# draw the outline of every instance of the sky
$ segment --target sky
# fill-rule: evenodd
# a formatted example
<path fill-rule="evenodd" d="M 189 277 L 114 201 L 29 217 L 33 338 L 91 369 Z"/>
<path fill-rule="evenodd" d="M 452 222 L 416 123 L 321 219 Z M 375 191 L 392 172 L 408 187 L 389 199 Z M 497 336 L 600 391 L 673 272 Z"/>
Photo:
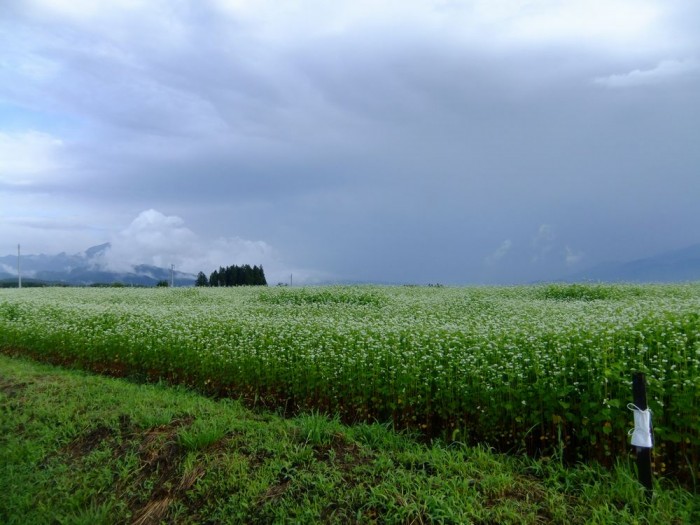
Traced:
<path fill-rule="evenodd" d="M 700 242 L 700 2 L 693 0 L 352 0 L 101 0 L 0 0 L 0 254 L 23 253 L 74 253 L 110 241 L 109 265 L 156 264 L 195 273 L 233 264 L 263 264 L 270 282 L 315 283 L 341 281 L 395 283 L 504 284 L 553 279 L 605 262 L 635 259 Z"/>

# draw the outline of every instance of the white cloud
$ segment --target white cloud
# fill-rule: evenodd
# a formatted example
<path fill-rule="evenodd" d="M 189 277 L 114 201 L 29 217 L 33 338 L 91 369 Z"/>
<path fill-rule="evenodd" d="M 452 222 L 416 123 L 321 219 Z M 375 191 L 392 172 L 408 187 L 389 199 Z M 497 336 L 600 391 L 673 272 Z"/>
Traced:
<path fill-rule="evenodd" d="M 549 46 L 556 43 L 582 45 L 601 50 L 629 54 L 666 45 L 673 37 L 662 22 L 673 7 L 649 0 L 507 0 L 358 0 L 351 2 L 329 2 L 310 0 L 282 3 L 272 0 L 216 0 L 216 4 L 235 20 L 245 20 L 269 41 L 282 42 L 331 35 L 343 35 L 380 29 L 389 37 L 404 31 L 419 36 L 437 37 L 470 47 L 501 50 L 525 46 Z"/>
<path fill-rule="evenodd" d="M 9 274 L 12 276 L 18 276 L 17 267 L 5 264 L 0 264 L 0 273 L 4 273 Z M 36 275 L 36 271 L 20 268 L 21 273 L 23 277 L 27 277 L 32 278 Z"/>
<path fill-rule="evenodd" d="M 154 209 L 150 209 L 140 213 L 127 227 L 111 239 L 111 246 L 96 263 L 111 270 L 118 271 L 130 271 L 135 265 L 146 264 L 168 269 L 173 264 L 176 270 L 193 274 L 202 271 L 207 274 L 221 266 L 237 264 L 263 265 L 269 283 L 273 284 L 279 281 L 287 281 L 290 273 L 294 274 L 294 280 L 299 283 L 312 282 L 320 277 L 319 273 L 310 270 L 290 268 L 282 261 L 277 251 L 265 241 L 243 239 L 239 237 L 222 237 L 211 239 L 200 236 L 188 228 L 180 217 L 166 215 Z"/>
<path fill-rule="evenodd" d="M 248 36 L 281 46 L 318 37 L 343 35 L 379 29 L 389 37 L 403 31 L 415 34 L 433 34 L 483 47 L 529 43 L 545 43 L 574 40 L 621 48 L 634 44 L 638 47 L 656 41 L 649 36 L 657 29 L 667 11 L 673 8 L 648 0 L 532 0 L 525 2 L 518 0 L 363 0 L 347 1 L 297 0 L 293 2 L 281 2 L 274 0 L 216 0 L 188 2 L 169 2 L 162 0 L 104 0 L 97 2 L 86 0 L 28 0 L 28 6 L 41 16 L 52 16 L 67 22 L 94 28 L 117 39 L 133 38 L 144 24 L 156 30 L 149 32 L 149 39 L 173 38 L 177 41 L 184 35 L 182 18 L 195 18 L 197 14 L 216 17 L 218 21 L 244 28 Z"/>
<path fill-rule="evenodd" d="M 17 268 L 9 265 L 4 264 L 0 264 L 0 272 L 5 273 L 12 275 L 17 275 Z"/>
<path fill-rule="evenodd" d="M 611 75 L 606 77 L 599 77 L 594 79 L 594 83 L 611 88 L 622 88 L 634 86 L 656 84 L 664 82 L 700 70 L 700 61 L 693 59 L 685 60 L 667 60 L 660 62 L 655 68 L 643 70 L 636 69 L 627 73 Z"/>
<path fill-rule="evenodd" d="M 501 244 L 497 249 L 497 250 L 485 258 L 485 263 L 488 265 L 494 265 L 504 257 L 510 250 L 512 246 L 512 241 L 509 239 L 505 239 Z"/>
<path fill-rule="evenodd" d="M 561 40 L 575 39 L 601 42 L 620 43 L 639 40 L 648 34 L 653 24 L 659 17 L 659 8 L 649 1 L 627 0 L 569 0 L 565 2 L 548 0 L 542 0 L 526 3 L 514 0 L 502 1 L 484 0 L 476 4 L 482 4 L 487 12 L 498 14 L 500 23 L 511 27 L 511 31 L 514 35 L 534 41 Z"/>
<path fill-rule="evenodd" d="M 110 269 L 119 270 L 126 270 L 138 264 L 147 264 L 162 267 L 168 267 L 172 264 L 182 267 L 188 250 L 196 244 L 197 239 L 195 233 L 184 226 L 184 221 L 177 216 L 166 216 L 156 210 L 150 209 L 139 214 L 127 228 L 123 230 L 111 240 L 112 247 L 105 256 L 107 265 Z M 179 268 L 185 271 L 192 271 L 188 268 Z"/>
<path fill-rule="evenodd" d="M 551 250 L 556 239 L 556 234 L 553 227 L 548 224 L 541 224 L 537 233 L 532 240 L 533 255 L 530 262 L 535 263 L 543 261 Z"/>
<path fill-rule="evenodd" d="M 579 263 L 584 256 L 584 252 L 574 252 L 569 246 L 565 246 L 565 262 L 567 266 L 572 266 Z"/>
<path fill-rule="evenodd" d="M 86 21 L 120 12 L 134 11 L 140 8 L 146 7 L 148 3 L 142 0 L 126 0 L 106 1 L 96 2 L 92 0 L 28 0 L 27 3 L 29 7 L 40 13 L 47 12 L 67 18 L 76 21 Z"/>
<path fill-rule="evenodd" d="M 551 243 L 557 237 L 552 226 L 548 224 L 541 224 L 536 235 L 533 240 L 533 245 L 539 245 Z"/>

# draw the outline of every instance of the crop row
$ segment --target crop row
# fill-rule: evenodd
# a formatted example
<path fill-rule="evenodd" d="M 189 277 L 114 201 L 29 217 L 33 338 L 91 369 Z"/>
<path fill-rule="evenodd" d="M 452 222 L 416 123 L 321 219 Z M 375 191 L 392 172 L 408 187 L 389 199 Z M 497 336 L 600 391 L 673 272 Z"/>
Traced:
<path fill-rule="evenodd" d="M 451 440 L 485 442 L 501 449 L 527 449 L 530 453 L 551 454 L 557 451 L 572 460 L 593 458 L 606 463 L 629 451 L 631 379 L 634 370 L 646 373 L 655 432 L 656 470 L 687 478 L 696 475 L 700 461 L 700 285 L 644 286 L 561 285 L 503 288 L 350 287 L 283 289 L 25 289 L 0 291 L 0 347 L 120 375 L 139 375 L 183 383 L 218 394 L 240 396 L 286 410 L 317 409 L 339 414 L 345 419 L 391 421 L 395 427 L 416 429 Z"/>

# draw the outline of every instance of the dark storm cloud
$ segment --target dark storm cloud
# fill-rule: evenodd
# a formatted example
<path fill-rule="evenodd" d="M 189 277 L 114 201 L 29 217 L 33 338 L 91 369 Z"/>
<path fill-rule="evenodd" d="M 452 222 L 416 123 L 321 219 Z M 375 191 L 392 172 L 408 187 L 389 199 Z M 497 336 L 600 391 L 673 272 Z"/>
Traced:
<path fill-rule="evenodd" d="M 293 263 L 340 277 L 385 281 L 508 282 L 555 277 L 578 265 L 645 254 L 698 241 L 694 197 L 700 189 L 697 177 L 700 70 L 698 40 L 686 19 L 699 16 L 691 2 L 631 4 L 571 2 L 571 9 L 543 4 L 523 14 L 515 5 L 504 14 L 487 2 L 472 2 L 469 9 L 408 3 L 400 9 L 380 3 L 373 6 L 345 5 L 346 9 L 319 4 L 281 10 L 264 3 L 221 7 L 225 2 L 145 3 L 132 9 L 51 8 L 43 2 L 15 3 L 1 20 L 8 36 L 0 73 L 0 102 L 46 115 L 43 136 L 4 132 L 9 149 L 25 148 L 25 158 L 43 158 L 42 169 L 18 160 L 0 179 L 0 195 L 43 193 L 75 200 L 78 207 L 112 209 L 124 228 L 140 213 L 151 208 L 182 217 L 191 230 L 214 236 L 262 239 Z M 601 13 L 628 25 L 595 25 Z M 146 222 L 151 229 L 170 223 L 165 219 Z M 22 175 L 29 182 L 21 187 L 9 179 Z M 543 245 L 542 231 L 557 232 Z"/>

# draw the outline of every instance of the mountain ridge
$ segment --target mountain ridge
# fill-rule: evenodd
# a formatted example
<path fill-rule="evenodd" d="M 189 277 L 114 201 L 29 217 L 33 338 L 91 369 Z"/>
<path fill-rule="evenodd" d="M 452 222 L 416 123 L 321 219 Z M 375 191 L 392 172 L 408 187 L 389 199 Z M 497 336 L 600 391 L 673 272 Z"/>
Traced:
<path fill-rule="evenodd" d="M 22 255 L 20 259 L 22 278 L 54 284 L 75 285 L 109 284 L 118 283 L 142 286 L 154 286 L 160 281 L 171 281 L 171 271 L 165 268 L 144 264 L 134 265 L 125 271 L 115 271 L 107 267 L 104 257 L 111 247 L 111 243 L 105 243 L 88 248 L 84 251 L 74 254 L 63 252 L 55 255 L 39 254 Z M 17 255 L 0 256 L 0 280 L 17 279 Z M 176 270 L 173 274 L 174 285 L 179 286 L 192 286 L 197 276 Z"/>
<path fill-rule="evenodd" d="M 700 280 L 700 242 L 683 248 L 661 252 L 654 255 L 628 261 L 600 263 L 584 270 L 567 275 L 562 280 L 570 282 L 584 281 L 619 282 L 657 282 L 662 283 L 695 281 Z"/>
<path fill-rule="evenodd" d="M 108 267 L 104 257 L 112 247 L 109 242 L 90 247 L 84 251 L 74 254 L 63 252 L 55 255 L 39 254 L 22 255 L 20 259 L 23 279 L 68 285 L 81 285 L 122 283 L 127 285 L 154 286 L 160 281 L 170 281 L 171 277 L 170 269 L 144 264 L 133 265 L 125 271 L 116 271 Z M 662 283 L 700 281 L 700 243 L 678 249 L 666 251 L 647 257 L 626 261 L 601 263 L 580 271 L 571 273 L 553 281 L 566 282 L 657 282 Z M 0 281 L 17 280 L 17 255 L 0 256 Z M 174 271 L 175 286 L 192 286 L 197 278 L 194 274 Z"/>

